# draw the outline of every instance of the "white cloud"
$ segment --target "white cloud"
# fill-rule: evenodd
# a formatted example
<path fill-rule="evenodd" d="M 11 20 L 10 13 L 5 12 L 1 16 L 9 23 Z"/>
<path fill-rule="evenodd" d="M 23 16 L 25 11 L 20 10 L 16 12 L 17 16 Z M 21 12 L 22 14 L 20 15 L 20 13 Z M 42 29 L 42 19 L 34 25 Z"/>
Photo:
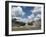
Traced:
<path fill-rule="evenodd" d="M 35 21 L 40 19 L 41 18 L 35 17 L 34 20 Z"/>
<path fill-rule="evenodd" d="M 14 7 L 10 10 L 12 10 L 11 13 L 12 11 L 11 15 L 14 16 L 15 16 L 15 12 L 17 11 L 17 9 L 18 8 Z M 15 10 L 15 9 L 16 9 L 16 10 Z"/>
<path fill-rule="evenodd" d="M 41 18 L 41 14 L 39 14 L 35 17 Z"/>
<path fill-rule="evenodd" d="M 41 17 L 41 8 L 40 7 L 36 7 L 32 10 L 31 11 L 32 13 L 29 17 L 28 15 L 28 19 L 31 19 L 28 21 L 34 20 L 35 20 L 35 21 L 40 19 Z"/>
<path fill-rule="evenodd" d="M 35 7 L 32 11 L 33 14 L 41 14 L 41 7 Z"/>
<path fill-rule="evenodd" d="M 42 17 L 41 16 L 39 13 L 34 19 L 34 21 L 38 20 Z"/>
<path fill-rule="evenodd" d="M 28 16 L 28 19 L 30 19 L 34 18 L 34 14 L 30 14 L 32 15 Z"/>
<path fill-rule="evenodd" d="M 15 21 L 24 22 L 24 23 L 28 22 L 28 19 L 27 18 L 22 18 L 18 20 Z"/>
<path fill-rule="evenodd" d="M 20 17 L 24 15 L 25 13 L 22 9 L 21 7 L 13 7 L 12 10 L 12 16 L 14 17 L 18 16 L 16 17 Z"/>
<path fill-rule="evenodd" d="M 19 20 L 16 21 L 24 22 L 27 23 L 25 22 L 30 21 L 36 20 L 35 21 L 41 18 L 41 14 L 40 11 L 41 13 L 41 8 L 40 7 L 36 7 L 32 10 L 32 14 L 29 16 L 27 17 L 29 18 L 22 18 L 20 17 L 20 20 L 18 17 Z M 16 16 L 24 16 L 25 14 L 25 13 L 22 9 L 21 7 L 13 7 L 12 11 L 12 15 L 16 17 Z M 36 17 L 35 15 L 36 13 Z"/>

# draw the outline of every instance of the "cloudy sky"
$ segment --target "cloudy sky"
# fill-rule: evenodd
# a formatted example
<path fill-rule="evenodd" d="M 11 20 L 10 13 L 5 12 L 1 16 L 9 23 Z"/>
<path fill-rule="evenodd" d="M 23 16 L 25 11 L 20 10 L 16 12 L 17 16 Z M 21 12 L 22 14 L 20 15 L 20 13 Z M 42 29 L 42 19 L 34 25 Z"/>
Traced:
<path fill-rule="evenodd" d="M 29 20 L 31 21 L 32 20 L 37 20 L 41 18 L 41 7 L 37 7 L 25 6 L 12 6 L 12 10 L 11 8 L 12 14 L 12 18 L 14 17 L 18 17 L 22 18 L 16 21 L 20 21 L 25 22 Z"/>

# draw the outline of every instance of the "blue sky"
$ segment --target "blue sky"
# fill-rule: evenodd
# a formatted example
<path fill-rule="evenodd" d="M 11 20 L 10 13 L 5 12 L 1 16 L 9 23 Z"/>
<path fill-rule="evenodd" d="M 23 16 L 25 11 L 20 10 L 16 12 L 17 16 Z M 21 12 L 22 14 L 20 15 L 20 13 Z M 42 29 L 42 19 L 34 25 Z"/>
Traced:
<path fill-rule="evenodd" d="M 17 17 L 15 16 L 22 18 L 18 21 L 25 21 L 29 19 L 32 20 L 32 19 L 37 20 L 40 18 L 41 18 L 41 8 L 40 7 L 36 7 L 28 6 L 13 6 L 12 9 L 12 16 L 15 17 Z M 35 15 L 36 15 L 36 16 L 35 17 Z"/>
<path fill-rule="evenodd" d="M 28 18 L 26 17 L 32 14 L 31 10 L 35 7 L 25 6 L 21 6 L 22 10 L 25 12 L 25 16 L 24 14 L 23 18 Z"/>
<path fill-rule="evenodd" d="M 34 8 L 35 7 L 27 6 L 19 6 L 22 8 L 22 12 L 24 12 L 26 14 L 20 18 L 29 18 L 27 16 L 31 15 L 32 13 L 31 9 L 32 11 Z M 11 6 L 14 7 L 19 7 L 17 6 Z"/>

